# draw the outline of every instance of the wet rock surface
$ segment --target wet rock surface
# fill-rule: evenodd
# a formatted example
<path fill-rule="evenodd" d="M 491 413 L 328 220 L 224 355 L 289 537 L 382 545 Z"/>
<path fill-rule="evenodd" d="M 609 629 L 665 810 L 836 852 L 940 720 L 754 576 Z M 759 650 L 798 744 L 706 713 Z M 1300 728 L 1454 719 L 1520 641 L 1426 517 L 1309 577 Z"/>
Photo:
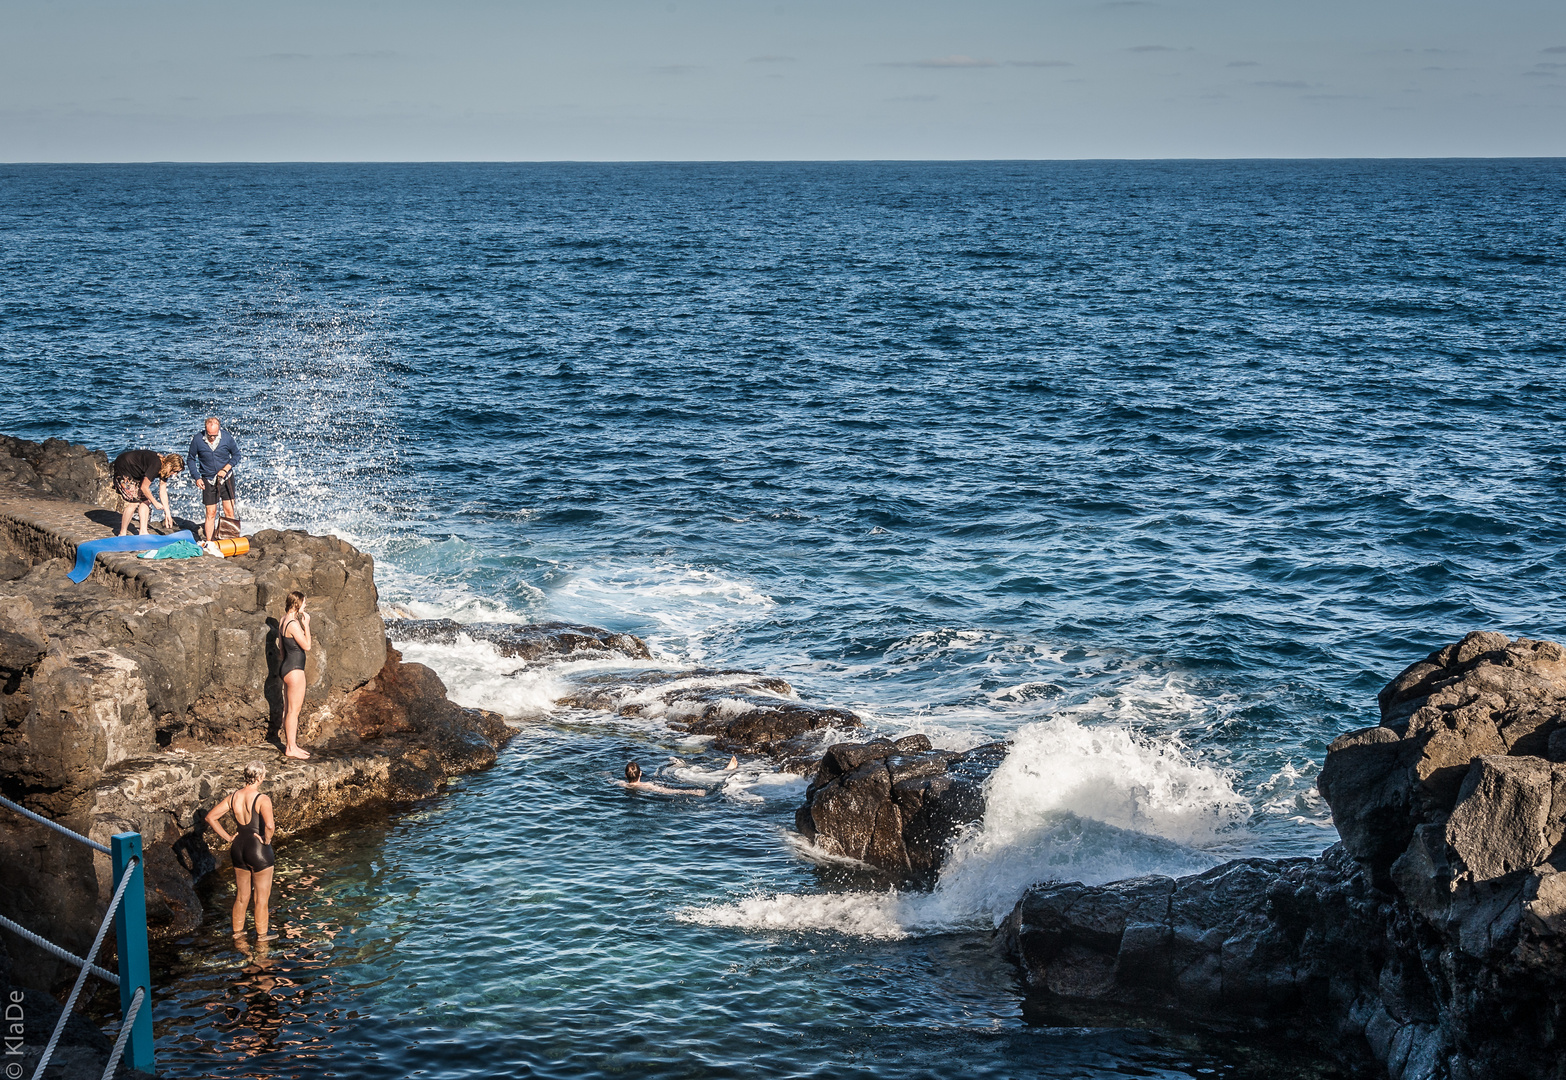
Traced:
<path fill-rule="evenodd" d="M 787 680 L 746 670 L 709 668 L 642 670 L 613 670 L 569 677 L 571 689 L 555 701 L 560 706 L 662 721 L 676 733 L 710 737 L 714 752 L 770 756 L 788 771 L 811 773 L 820 759 L 824 739 L 833 732 L 858 728 L 862 721 L 850 711 L 801 701 Z M 492 643 L 502 655 L 537 665 L 579 660 L 657 660 L 644 641 L 634 635 L 591 626 L 557 622 L 533 624 L 464 624 L 449 620 L 393 620 L 386 624 L 395 641 L 452 644 L 461 638 Z"/>
<path fill-rule="evenodd" d="M 857 728 L 863 724 L 851 711 L 800 702 L 787 680 L 745 671 L 717 669 L 692 669 L 592 676 L 579 680 L 576 690 L 558 700 L 560 705 L 663 720 L 672 730 L 712 738 L 711 748 L 723 752 L 767 755 L 779 760 L 786 770 L 803 773 L 811 771 L 819 759 L 822 737 L 829 732 Z"/>
<path fill-rule="evenodd" d="M 1349 1062 L 1400 1080 L 1562 1077 L 1566 1017 L 1566 766 L 1560 759 L 1561 703 L 1566 700 L 1566 654 L 1557 644 L 1476 632 L 1406 669 L 1380 693 L 1381 724 L 1335 740 L 1319 780 L 1343 839 L 1317 860 L 1238 860 L 1189 878 L 1148 877 L 1101 886 L 1044 882 L 1027 890 L 999 936 L 1035 994 L 1171 1011 L 1221 1027 L 1238 1025 L 1303 1033 Z"/>
<path fill-rule="evenodd" d="M 496 646 L 502 655 L 528 661 L 608 658 L 651 659 L 652 655 L 644 641 L 634 635 L 609 631 L 601 628 L 561 622 L 530 624 L 459 623 L 453 620 L 427 620 L 397 619 L 387 621 L 387 632 L 398 641 L 430 641 L 445 644 L 455 643 L 460 636 L 488 642 Z"/>
<path fill-rule="evenodd" d="M 828 748 L 795 816 L 798 832 L 826 855 L 848 858 L 915 879 L 933 880 L 942 863 L 949 844 L 963 826 L 982 819 L 985 805 L 983 782 L 1005 757 L 1008 745 L 995 742 L 964 752 L 935 749 L 926 735 L 916 734 L 893 741 L 882 739 L 861 743 L 839 743 Z"/>

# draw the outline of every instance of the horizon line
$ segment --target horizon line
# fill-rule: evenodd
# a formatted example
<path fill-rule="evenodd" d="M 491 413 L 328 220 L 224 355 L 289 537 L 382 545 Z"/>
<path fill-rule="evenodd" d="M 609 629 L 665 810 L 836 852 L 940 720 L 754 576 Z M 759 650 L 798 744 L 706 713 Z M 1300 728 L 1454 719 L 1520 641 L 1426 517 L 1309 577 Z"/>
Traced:
<path fill-rule="evenodd" d="M 1132 162 L 1306 162 L 1373 161 L 1566 161 L 1566 154 L 1486 154 L 1452 155 L 1433 154 L 1388 156 L 1372 155 L 1257 155 L 1153 157 L 1143 156 L 944 158 L 909 157 L 857 158 L 523 158 L 423 159 L 310 159 L 184 159 L 0 160 L 0 167 L 15 166 L 216 165 L 617 165 L 866 164 L 995 164 Z"/>

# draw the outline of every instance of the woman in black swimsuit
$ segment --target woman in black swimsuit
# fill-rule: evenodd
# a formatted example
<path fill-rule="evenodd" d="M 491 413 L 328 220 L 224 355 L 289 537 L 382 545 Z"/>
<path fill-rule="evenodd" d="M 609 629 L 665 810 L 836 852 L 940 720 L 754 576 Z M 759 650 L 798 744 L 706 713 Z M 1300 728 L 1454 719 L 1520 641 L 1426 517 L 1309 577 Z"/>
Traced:
<path fill-rule="evenodd" d="M 233 931 L 236 935 L 243 934 L 247 908 L 253 894 L 255 905 L 255 923 L 259 941 L 272 940 L 277 935 L 270 933 L 268 905 L 274 870 L 275 858 L 270 842 L 275 829 L 272 800 L 259 792 L 266 775 L 264 764 L 252 763 L 244 769 L 244 785 L 213 808 L 206 816 L 206 824 L 230 845 L 230 856 L 235 872 L 237 893 L 232 912 Z M 239 826 L 234 836 L 227 835 L 220 821 L 228 813 L 232 813 Z"/>
<path fill-rule="evenodd" d="M 306 653 L 311 648 L 310 617 L 305 611 L 306 597 L 298 591 L 291 591 L 286 599 L 284 617 L 279 629 L 279 642 L 281 654 L 279 673 L 284 683 L 285 697 L 285 713 L 283 723 L 285 742 L 284 756 L 301 759 L 309 758 L 310 754 L 297 745 L 297 727 L 306 687 Z"/>

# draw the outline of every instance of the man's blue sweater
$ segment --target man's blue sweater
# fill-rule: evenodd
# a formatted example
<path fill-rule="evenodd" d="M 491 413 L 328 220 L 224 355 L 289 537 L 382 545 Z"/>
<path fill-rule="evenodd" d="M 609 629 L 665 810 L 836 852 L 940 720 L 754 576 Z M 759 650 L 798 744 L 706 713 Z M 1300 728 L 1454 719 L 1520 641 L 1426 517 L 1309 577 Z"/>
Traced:
<path fill-rule="evenodd" d="M 240 453 L 236 442 L 228 431 L 222 430 L 215 446 L 209 445 L 204 431 L 198 432 L 191 443 L 189 459 L 198 463 L 200 477 L 204 480 L 213 480 L 225 466 L 233 466 L 236 471 L 240 458 Z"/>

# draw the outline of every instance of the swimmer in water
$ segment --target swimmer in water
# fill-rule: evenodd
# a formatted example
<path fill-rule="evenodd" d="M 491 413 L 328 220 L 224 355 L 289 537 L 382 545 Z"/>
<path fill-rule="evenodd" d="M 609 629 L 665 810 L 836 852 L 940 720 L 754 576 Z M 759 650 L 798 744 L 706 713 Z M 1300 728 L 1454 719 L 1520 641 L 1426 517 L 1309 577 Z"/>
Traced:
<path fill-rule="evenodd" d="M 624 779 L 614 782 L 630 790 L 670 795 L 688 795 L 705 796 L 706 789 L 675 789 L 643 780 L 640 767 L 634 760 L 625 766 Z"/>

